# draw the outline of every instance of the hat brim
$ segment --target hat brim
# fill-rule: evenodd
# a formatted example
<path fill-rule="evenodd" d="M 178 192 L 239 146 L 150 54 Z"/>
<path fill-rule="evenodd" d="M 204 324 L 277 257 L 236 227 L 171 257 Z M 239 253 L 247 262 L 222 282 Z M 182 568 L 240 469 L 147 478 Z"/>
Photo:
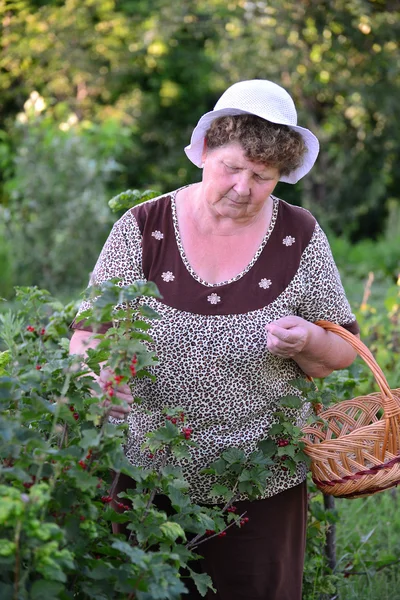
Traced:
<path fill-rule="evenodd" d="M 200 119 L 192 134 L 190 144 L 184 148 L 187 158 L 198 167 L 202 167 L 202 156 L 205 136 L 211 124 L 216 118 L 229 115 L 250 114 L 254 114 L 244 110 L 228 108 L 225 108 L 211 111 L 203 115 Z M 287 175 L 281 177 L 279 181 L 292 184 L 296 183 L 310 171 L 315 162 L 319 152 L 319 142 L 315 135 L 308 129 L 295 125 L 291 125 L 287 123 L 277 123 L 270 118 L 271 122 L 285 125 L 301 134 L 305 143 L 307 150 L 302 165 Z"/>

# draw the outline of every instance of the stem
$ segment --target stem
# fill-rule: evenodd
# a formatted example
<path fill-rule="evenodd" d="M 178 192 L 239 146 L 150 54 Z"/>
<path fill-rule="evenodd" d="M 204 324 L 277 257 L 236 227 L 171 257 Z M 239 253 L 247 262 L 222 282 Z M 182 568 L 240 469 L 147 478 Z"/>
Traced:
<path fill-rule="evenodd" d="M 59 441 L 58 447 L 61 449 L 64 445 L 65 442 L 67 438 L 67 429 L 68 431 L 67 423 L 64 423 L 61 437 Z"/>
<path fill-rule="evenodd" d="M 115 490 L 119 481 L 120 476 L 120 472 L 119 471 L 115 473 L 114 479 L 112 485 L 110 489 L 110 496 L 114 497 Z"/>
<path fill-rule="evenodd" d="M 237 521 L 242 519 L 246 514 L 247 511 L 246 511 L 240 515 L 237 519 L 233 521 L 224 529 L 220 532 L 214 534 L 210 536 L 204 537 L 204 535 L 205 534 L 199 534 L 192 540 L 186 544 L 185 548 L 188 549 L 195 549 L 200 545 L 214 538 L 219 536 L 220 534 L 221 533 L 226 531 L 234 525 L 236 525 Z M 205 538 L 198 542 L 200 543 L 196 543 L 197 539 L 201 538 L 201 537 Z"/>
<path fill-rule="evenodd" d="M 150 507 L 153 503 L 156 494 L 159 490 L 158 486 L 154 486 L 147 503 L 142 517 L 140 520 L 141 523 L 143 523 L 148 514 Z M 168 458 L 172 452 L 169 446 L 165 450 L 165 454 L 162 460 L 162 464 L 160 466 L 160 470 L 166 466 Z M 135 536 L 133 530 L 132 530 L 127 541 L 133 545 L 137 545 L 137 540 L 135 540 Z"/>
<path fill-rule="evenodd" d="M 226 512 L 229 507 L 239 498 L 239 493 L 235 495 L 235 491 L 237 488 L 239 480 L 237 480 L 233 488 L 232 492 L 234 494 L 230 500 L 226 502 L 221 511 L 222 513 Z M 196 545 L 197 540 L 201 539 L 205 534 L 197 534 L 185 547 L 188 548 L 196 547 L 205 541 L 207 541 L 213 537 L 217 536 L 220 532 L 212 536 L 209 536 L 203 540 L 203 541 Z M 225 529 L 222 531 L 226 531 L 230 526 L 237 521 L 234 521 Z M 243 515 L 247 514 L 245 512 Z"/>
<path fill-rule="evenodd" d="M 232 506 L 235 501 L 239 498 L 239 494 L 234 494 L 232 497 L 225 505 L 222 509 L 222 512 L 224 512 L 231 506 Z M 232 491 L 235 492 L 236 489 L 238 484 L 238 481 L 237 481 Z"/>

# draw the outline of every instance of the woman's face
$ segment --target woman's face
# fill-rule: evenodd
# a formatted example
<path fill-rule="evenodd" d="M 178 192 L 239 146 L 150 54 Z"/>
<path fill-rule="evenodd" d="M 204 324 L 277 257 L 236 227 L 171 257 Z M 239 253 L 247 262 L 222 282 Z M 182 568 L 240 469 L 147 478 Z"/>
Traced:
<path fill-rule="evenodd" d="M 204 163 L 202 182 L 203 197 L 213 212 L 217 215 L 239 220 L 251 219 L 262 211 L 270 195 L 273 191 L 280 177 L 278 170 L 274 167 L 269 167 L 259 163 L 253 162 L 246 158 L 242 146 L 238 143 L 234 142 L 212 150 L 204 149 L 202 158 Z"/>

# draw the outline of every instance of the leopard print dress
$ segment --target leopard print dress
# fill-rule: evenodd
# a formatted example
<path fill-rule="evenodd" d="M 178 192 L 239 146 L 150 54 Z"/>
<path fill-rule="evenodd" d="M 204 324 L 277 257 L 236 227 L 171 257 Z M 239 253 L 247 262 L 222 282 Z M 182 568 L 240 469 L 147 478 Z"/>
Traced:
<path fill-rule="evenodd" d="M 127 457 L 134 465 L 148 468 L 157 466 L 157 457 L 149 458 L 148 451 L 141 450 L 146 434 L 165 423 L 164 407 L 182 407 L 197 447 L 191 450 L 191 460 L 181 462 L 193 501 L 207 503 L 219 501 L 209 496 L 213 478 L 201 474 L 201 470 L 215 460 L 225 448 L 239 447 L 248 454 L 255 450 L 259 441 L 267 438 L 281 396 L 299 393 L 289 382 L 305 375 L 294 361 L 273 355 L 267 350 L 265 324 L 285 316 L 296 315 L 310 321 L 324 319 L 340 324 L 355 334 L 359 330 L 347 300 L 326 236 L 310 212 L 274 197 L 272 218 L 261 244 L 248 266 L 232 279 L 214 284 L 204 281 L 191 268 L 182 246 L 176 212 L 175 191 L 146 202 L 127 211 L 114 226 L 93 271 L 90 283 L 97 284 L 115 277 L 121 278 L 121 285 L 128 285 L 140 279 L 157 283 L 162 299 L 144 298 L 138 302 L 150 305 L 161 317 L 152 321 L 150 349 L 158 356 L 158 363 L 150 369 L 157 379 L 132 379 L 132 393 L 143 401 L 134 407 L 128 418 L 129 432 L 125 448 Z M 301 483 L 306 477 L 306 465 L 299 465 L 296 474 L 291 474 L 278 459 L 260 497 L 266 498 Z M 301 426 L 305 411 L 287 408 L 287 418 Z M 72 327 L 86 329 L 77 318 Z M 84 301 L 79 312 L 89 307 Z"/>

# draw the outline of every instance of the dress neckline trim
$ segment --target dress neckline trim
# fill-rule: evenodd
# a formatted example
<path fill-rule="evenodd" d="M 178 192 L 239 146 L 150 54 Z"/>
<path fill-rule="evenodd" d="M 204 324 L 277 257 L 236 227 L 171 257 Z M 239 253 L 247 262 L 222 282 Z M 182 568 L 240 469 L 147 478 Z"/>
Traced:
<path fill-rule="evenodd" d="M 272 216 L 267 230 L 260 244 L 253 257 L 246 267 L 239 273 L 230 279 L 215 283 L 209 283 L 197 274 L 192 267 L 188 259 L 184 250 L 180 233 L 177 215 L 176 204 L 176 196 L 179 191 L 185 188 L 180 188 L 170 194 L 172 219 L 177 246 L 182 261 L 190 275 L 199 283 L 207 287 L 214 288 L 219 287 L 233 283 L 237 281 L 247 274 L 257 261 L 268 241 L 274 229 L 277 220 L 279 205 L 279 199 L 274 196 L 270 196 L 273 202 Z"/>

